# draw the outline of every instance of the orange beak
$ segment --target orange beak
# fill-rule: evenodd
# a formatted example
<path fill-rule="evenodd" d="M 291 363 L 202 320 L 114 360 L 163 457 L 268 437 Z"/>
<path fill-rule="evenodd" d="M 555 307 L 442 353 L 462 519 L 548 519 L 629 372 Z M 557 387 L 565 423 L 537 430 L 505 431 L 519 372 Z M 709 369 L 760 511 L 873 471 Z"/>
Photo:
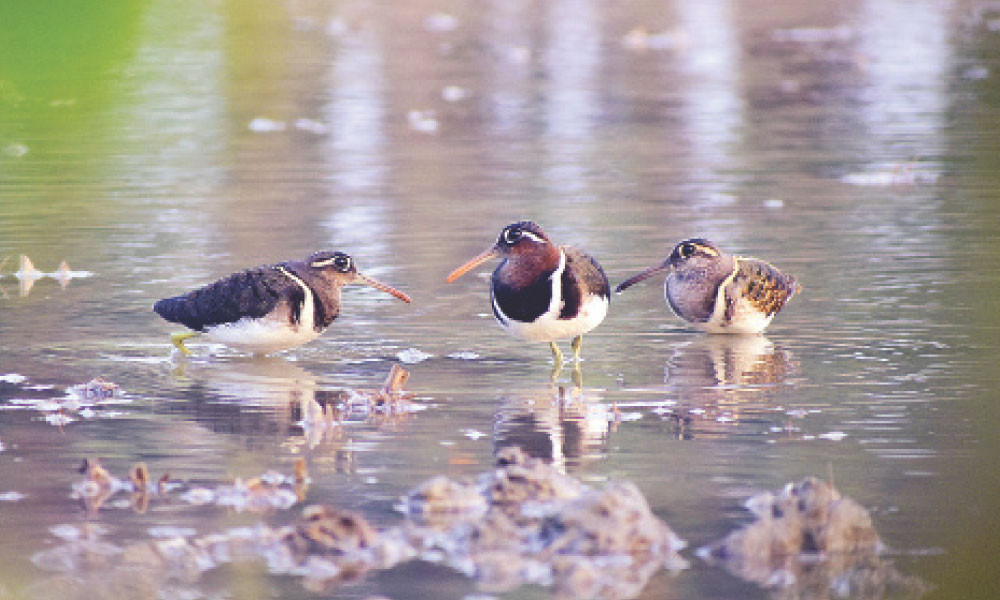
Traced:
<path fill-rule="evenodd" d="M 499 256 L 499 253 L 495 246 L 490 248 L 473 258 L 450 273 L 446 279 L 446 283 L 451 283 L 468 272 L 479 266 L 488 260 Z"/>
<path fill-rule="evenodd" d="M 377 281 L 357 271 L 356 275 L 358 280 L 369 286 L 389 294 L 407 303 L 411 303 L 411 298 L 406 294 L 387 285 Z"/>
<path fill-rule="evenodd" d="M 646 279 L 658 273 L 669 270 L 671 267 L 668 261 L 664 261 L 664 263 L 649 268 L 642 272 L 627 279 L 617 286 L 615 290 L 616 293 L 620 293 L 629 287 Z"/>

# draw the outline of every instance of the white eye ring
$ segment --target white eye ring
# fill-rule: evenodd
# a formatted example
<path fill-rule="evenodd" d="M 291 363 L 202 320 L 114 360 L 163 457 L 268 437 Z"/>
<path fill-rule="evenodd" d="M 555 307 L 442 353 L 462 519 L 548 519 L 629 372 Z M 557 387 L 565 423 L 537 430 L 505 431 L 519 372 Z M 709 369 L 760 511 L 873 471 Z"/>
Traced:
<path fill-rule="evenodd" d="M 503 236 L 504 242 L 509 244 L 513 244 L 520 240 L 523 237 L 524 233 L 521 229 L 517 228 L 510 228 L 505 230 Z"/>

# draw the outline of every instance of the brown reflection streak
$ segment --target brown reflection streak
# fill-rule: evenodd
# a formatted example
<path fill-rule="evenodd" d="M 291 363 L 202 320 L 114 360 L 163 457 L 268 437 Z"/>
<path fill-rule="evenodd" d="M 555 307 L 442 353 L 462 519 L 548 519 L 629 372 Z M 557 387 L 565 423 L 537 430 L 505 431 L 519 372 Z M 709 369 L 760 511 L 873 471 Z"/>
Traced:
<path fill-rule="evenodd" d="M 610 407 L 602 402 L 599 392 L 577 388 L 569 390 L 549 386 L 535 390 L 511 391 L 499 398 L 500 403 L 494 415 L 493 434 L 494 454 L 507 447 L 518 446 L 533 457 L 541 458 L 564 470 L 569 462 L 574 465 L 603 458 L 607 452 Z"/>
<path fill-rule="evenodd" d="M 771 398 L 776 388 L 784 384 L 799 371 L 799 364 L 788 351 L 778 348 L 765 336 L 748 336 L 704 335 L 674 350 L 665 367 L 666 388 L 679 399 L 679 405 L 673 416 L 680 429 L 680 435 L 685 438 L 727 436 L 750 414 L 775 408 Z"/>

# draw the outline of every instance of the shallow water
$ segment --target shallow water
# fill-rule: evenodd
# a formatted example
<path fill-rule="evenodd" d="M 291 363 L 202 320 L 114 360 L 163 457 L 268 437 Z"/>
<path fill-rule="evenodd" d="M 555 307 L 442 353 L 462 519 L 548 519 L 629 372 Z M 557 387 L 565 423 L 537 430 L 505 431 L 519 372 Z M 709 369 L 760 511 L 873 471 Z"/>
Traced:
<path fill-rule="evenodd" d="M 361 2 L 150 2 L 77 9 L 81 27 L 61 26 L 59 2 L 48 15 L 0 7 L 0 258 L 0 359 L 0 387 L 0 491 L 25 495 L 0 504 L 0 597 L 93 593 L 82 576 L 73 592 L 30 557 L 59 543 L 52 526 L 99 522 L 115 544 L 148 538 L 150 527 L 188 527 L 203 535 L 241 524 L 289 522 L 297 509 L 258 515 L 165 501 L 142 513 L 115 504 L 89 516 L 69 494 L 82 458 L 97 457 L 118 476 L 140 460 L 153 472 L 213 486 L 306 460 L 313 480 L 307 499 L 360 510 L 377 525 L 397 523 L 397 498 L 431 475 L 470 476 L 487 468 L 498 448 L 517 443 L 589 483 L 628 478 L 693 550 L 750 519 L 741 504 L 750 494 L 810 475 L 834 479 L 838 488 L 868 508 L 898 570 L 935 586 L 935 597 L 993 597 L 998 589 L 992 555 L 997 545 L 997 287 L 1000 282 L 998 125 L 1000 10 L 975 2 L 684 2 L 412 2 L 394 6 Z M 696 334 L 669 313 L 656 280 L 614 298 L 606 322 L 583 340 L 583 396 L 561 407 L 546 346 L 518 344 L 492 323 L 486 269 L 445 286 L 445 274 L 490 244 L 504 224 L 533 218 L 557 241 L 577 245 L 598 256 L 613 283 L 661 260 L 679 238 L 708 237 L 730 251 L 762 257 L 797 275 L 804 288 L 762 337 L 746 339 Z M 242 268 L 304 256 L 323 247 L 351 252 L 362 270 L 412 295 L 410 306 L 367 288 L 348 289 L 342 316 L 315 343 L 271 358 L 254 359 L 195 341 L 191 361 L 171 358 L 167 324 L 150 311 L 151 303 Z M 297 424 L 302 398 L 327 401 L 346 390 L 373 389 L 403 359 L 419 410 L 389 419 L 349 417 L 339 436 L 311 436 Z M 333 597 L 456 598 L 483 592 L 460 573 L 425 563 L 411 563 L 323 593 Z M 214 571 L 197 581 L 171 582 L 165 597 L 317 597 L 320 593 L 250 562 Z M 654 576 L 642 597 L 781 597 L 696 559 L 687 571 Z M 42 404 L 100 374 L 124 388 L 124 400 L 62 425 Z M 63 260 L 92 276 L 22 285 L 12 274 L 22 253 L 47 273 Z M 522 588 L 509 597 L 547 597 L 541 588 Z M 571 387 L 569 368 L 557 384 Z"/>

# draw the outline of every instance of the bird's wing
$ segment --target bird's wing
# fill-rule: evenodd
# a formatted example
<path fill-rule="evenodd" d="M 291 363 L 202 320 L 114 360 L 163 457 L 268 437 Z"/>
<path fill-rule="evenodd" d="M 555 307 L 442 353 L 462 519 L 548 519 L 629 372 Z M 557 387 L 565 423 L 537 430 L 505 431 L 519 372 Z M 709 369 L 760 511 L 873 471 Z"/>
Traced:
<path fill-rule="evenodd" d="M 293 315 L 297 315 L 304 300 L 304 291 L 275 265 L 259 267 L 239 272 L 186 294 L 158 301 L 154 306 L 154 310 L 168 321 L 176 322 L 198 331 L 216 325 L 235 322 L 245 317 L 258 318 L 268 314 L 283 300 L 289 301 Z"/>
<path fill-rule="evenodd" d="M 571 318 L 576 316 L 580 308 L 583 296 L 590 294 L 605 298 L 610 298 L 610 287 L 607 277 L 598 262 L 593 257 L 570 246 L 561 246 L 566 258 L 566 265 L 562 275 L 562 288 L 565 301 L 560 313 L 560 318 Z"/>
<path fill-rule="evenodd" d="M 790 298 L 801 290 L 796 278 L 781 271 L 767 262 L 755 258 L 736 257 L 737 263 L 736 271 L 732 280 L 727 286 L 726 301 L 727 319 L 731 319 L 736 309 L 736 300 L 741 297 L 747 300 L 756 308 L 768 316 L 778 312 Z"/>

